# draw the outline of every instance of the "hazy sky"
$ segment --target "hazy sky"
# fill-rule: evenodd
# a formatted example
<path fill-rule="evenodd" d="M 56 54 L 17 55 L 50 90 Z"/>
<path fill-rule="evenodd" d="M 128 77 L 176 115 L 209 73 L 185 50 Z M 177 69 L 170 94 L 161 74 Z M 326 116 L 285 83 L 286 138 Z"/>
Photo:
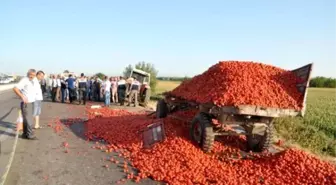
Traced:
<path fill-rule="evenodd" d="M 152 62 L 159 71 L 159 76 L 176 76 L 194 75 L 202 72 L 220 60 L 249 60 L 258 61 L 288 69 L 293 69 L 311 62 L 316 64 L 312 75 L 336 76 L 335 0 L 224 0 L 132 0 L 127 1 L 60 0 L 55 1 L 47 0 L 1 0 L 0 5 L 0 72 L 24 74 L 30 68 L 42 69 L 48 72 L 61 72 L 67 68 L 71 71 L 88 73 L 103 72 L 110 75 L 121 73 L 125 66 L 141 61 Z"/>

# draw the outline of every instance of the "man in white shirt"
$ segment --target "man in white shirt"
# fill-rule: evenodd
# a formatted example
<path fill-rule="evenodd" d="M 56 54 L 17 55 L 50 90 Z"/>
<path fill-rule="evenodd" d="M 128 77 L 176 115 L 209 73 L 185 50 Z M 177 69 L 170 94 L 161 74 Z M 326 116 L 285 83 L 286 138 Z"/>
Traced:
<path fill-rule="evenodd" d="M 23 119 L 23 133 L 22 138 L 28 139 L 32 139 L 33 140 L 37 138 L 33 135 L 32 126 L 32 117 L 33 103 L 35 100 L 36 93 L 34 85 L 34 79 L 36 75 L 36 73 L 35 69 L 30 69 L 27 74 L 27 77 L 22 78 L 18 84 L 13 88 L 13 91 L 20 97 L 22 101 L 20 105 Z"/>
<path fill-rule="evenodd" d="M 80 105 L 82 101 L 85 106 L 86 102 L 86 98 L 87 84 L 87 80 L 84 74 L 85 73 L 81 73 L 81 77 L 77 80 L 78 88 L 78 100 Z"/>
<path fill-rule="evenodd" d="M 51 84 L 52 90 L 52 101 L 55 102 L 56 102 L 57 88 L 57 80 L 55 75 L 53 75 L 52 78 L 52 86 Z"/>
<path fill-rule="evenodd" d="M 40 84 L 40 83 L 44 78 L 44 72 L 42 71 L 38 71 L 36 74 L 36 78 L 34 78 L 35 96 L 35 100 L 33 104 L 33 114 L 35 122 L 35 124 L 34 128 L 37 129 L 41 128 L 39 124 L 39 116 L 41 113 L 42 104 L 43 96 L 42 90 Z"/>
<path fill-rule="evenodd" d="M 111 96 L 110 98 L 111 92 L 110 93 L 111 89 L 111 83 L 108 78 L 109 77 L 105 76 L 105 81 L 103 83 L 103 93 L 105 100 L 104 102 L 106 107 L 110 106 L 110 100 Z"/>

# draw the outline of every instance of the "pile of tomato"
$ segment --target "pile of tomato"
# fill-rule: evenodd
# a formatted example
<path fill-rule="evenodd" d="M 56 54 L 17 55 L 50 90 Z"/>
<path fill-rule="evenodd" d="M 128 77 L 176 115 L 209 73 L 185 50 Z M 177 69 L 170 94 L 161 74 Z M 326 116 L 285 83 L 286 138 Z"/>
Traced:
<path fill-rule="evenodd" d="M 244 138 L 234 137 L 224 137 L 215 142 L 214 150 L 209 154 L 205 153 L 189 139 L 189 123 L 167 117 L 163 120 L 165 128 L 166 140 L 160 143 L 155 144 L 153 148 L 145 150 L 142 146 L 142 131 L 150 124 L 157 120 L 151 118 L 144 114 L 131 113 L 124 110 L 113 110 L 103 108 L 103 109 L 88 109 L 89 120 L 86 124 L 85 135 L 92 140 L 103 139 L 107 144 L 103 147 L 96 147 L 110 152 L 119 152 L 119 156 L 125 157 L 125 161 L 121 161 L 111 158 L 109 162 L 124 165 L 125 178 L 117 182 L 120 183 L 126 182 L 128 179 L 137 182 L 144 178 L 148 178 L 174 185 L 215 184 L 238 184 L 236 185 L 261 184 L 277 185 L 288 184 L 298 185 L 301 184 L 313 184 L 320 185 L 325 184 L 332 185 L 336 184 L 336 167 L 328 162 L 322 161 L 315 157 L 302 151 L 295 149 L 290 149 L 274 154 L 267 153 L 263 154 L 242 153 L 242 142 L 245 142 Z M 129 170 L 127 161 L 131 161 L 131 166 L 138 169 L 139 173 L 135 173 Z M 191 115 L 191 113 L 180 113 L 180 115 Z"/>
<path fill-rule="evenodd" d="M 188 100 L 200 103 L 207 103 L 212 102 L 219 106 L 251 105 L 255 105 L 267 107 L 282 108 L 289 108 L 299 110 L 302 108 L 303 102 L 303 94 L 298 91 L 297 84 L 303 82 L 303 80 L 297 77 L 294 73 L 272 66 L 259 63 L 249 62 L 227 61 L 223 61 L 214 65 L 202 74 L 196 76 L 189 80 L 185 81 L 171 92 L 172 95 Z"/>

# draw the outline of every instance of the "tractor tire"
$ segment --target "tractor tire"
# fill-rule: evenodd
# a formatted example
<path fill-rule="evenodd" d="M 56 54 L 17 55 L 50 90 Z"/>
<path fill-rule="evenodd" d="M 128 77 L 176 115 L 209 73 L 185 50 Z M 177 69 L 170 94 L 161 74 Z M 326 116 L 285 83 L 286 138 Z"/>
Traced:
<path fill-rule="evenodd" d="M 151 89 L 146 89 L 145 92 L 145 96 L 143 102 L 144 107 L 147 107 L 150 101 L 151 93 Z"/>
<path fill-rule="evenodd" d="M 212 127 L 210 116 L 209 116 L 205 113 L 200 113 L 193 119 L 190 130 L 190 134 L 193 141 L 197 143 L 202 149 L 202 150 L 206 152 L 210 152 L 212 149 L 214 142 L 215 139 L 215 135 L 213 131 L 213 125 Z"/>
<path fill-rule="evenodd" d="M 168 110 L 168 106 L 166 102 L 162 99 L 161 99 L 157 102 L 156 111 L 156 118 L 163 118 L 167 117 L 169 111 Z"/>
<path fill-rule="evenodd" d="M 251 134 L 253 135 L 247 135 L 247 146 L 249 151 L 258 152 L 262 152 L 267 150 L 270 148 L 274 132 L 274 127 L 273 122 L 270 122 L 267 127 L 264 135 L 263 136 L 259 135 Z"/>

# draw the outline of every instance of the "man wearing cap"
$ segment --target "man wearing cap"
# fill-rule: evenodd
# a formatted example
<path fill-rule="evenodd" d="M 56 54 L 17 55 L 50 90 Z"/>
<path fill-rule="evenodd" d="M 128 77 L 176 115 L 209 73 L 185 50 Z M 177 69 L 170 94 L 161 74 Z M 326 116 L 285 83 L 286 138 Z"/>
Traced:
<path fill-rule="evenodd" d="M 81 77 L 78 80 L 78 87 L 79 93 L 78 100 L 80 105 L 83 100 L 83 102 L 84 106 L 86 103 L 86 98 L 87 84 L 87 80 L 84 75 L 84 73 L 81 73 Z"/>
<path fill-rule="evenodd" d="M 16 94 L 16 95 L 20 97 L 22 102 L 20 103 L 21 113 L 22 111 L 23 125 L 23 131 L 22 138 L 27 139 L 33 140 L 37 138 L 33 134 L 32 128 L 33 114 L 33 102 L 35 101 L 36 95 L 35 84 L 34 86 L 35 81 L 34 79 L 36 76 L 36 71 L 35 69 L 31 69 L 27 72 L 27 76 L 21 79 L 19 83 L 13 88 L 13 90 Z"/>

